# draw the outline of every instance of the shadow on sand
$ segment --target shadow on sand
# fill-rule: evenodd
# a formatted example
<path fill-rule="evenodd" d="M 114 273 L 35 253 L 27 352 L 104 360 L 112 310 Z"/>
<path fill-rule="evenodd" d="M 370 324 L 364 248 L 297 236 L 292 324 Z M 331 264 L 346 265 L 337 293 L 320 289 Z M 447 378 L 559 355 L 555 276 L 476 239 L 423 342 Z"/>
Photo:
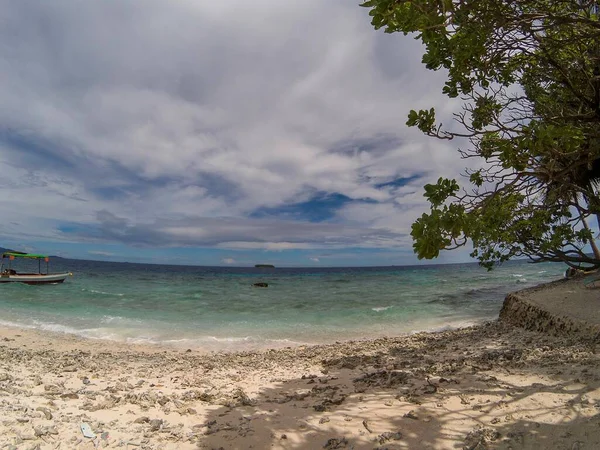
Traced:
<path fill-rule="evenodd" d="M 600 448 L 600 389 L 599 366 L 593 345 L 521 331 L 493 322 L 487 326 L 448 333 L 417 335 L 397 340 L 384 340 L 378 348 L 361 351 L 347 351 L 342 356 L 326 357 L 320 361 L 321 369 L 290 380 L 263 380 L 267 387 L 252 395 L 232 386 L 230 401 L 212 411 L 199 432 L 197 442 L 198 448 L 253 449 L 478 449 L 561 449 L 576 450 Z M 298 359 L 306 358 L 311 348 L 287 349 L 297 354 Z"/>

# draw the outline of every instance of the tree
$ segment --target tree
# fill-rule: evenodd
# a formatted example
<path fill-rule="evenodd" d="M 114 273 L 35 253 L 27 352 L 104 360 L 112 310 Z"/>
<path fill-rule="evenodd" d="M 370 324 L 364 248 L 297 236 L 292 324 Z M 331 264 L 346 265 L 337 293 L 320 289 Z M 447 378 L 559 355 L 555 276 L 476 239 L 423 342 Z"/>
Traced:
<path fill-rule="evenodd" d="M 600 255 L 586 218 L 595 214 L 600 225 L 600 201 L 597 188 L 600 177 L 600 28 L 598 1 L 584 0 L 368 0 L 361 5 L 369 8 L 373 26 L 388 33 L 414 34 L 426 46 L 422 61 L 431 70 L 444 69 L 449 74 L 442 93 L 464 101 L 463 110 L 455 116 L 460 127 L 458 131 L 446 129 L 436 122 L 434 109 L 409 112 L 407 125 L 417 127 L 426 134 L 441 139 L 464 138 L 470 147 L 458 150 L 464 159 L 477 158 L 476 167 L 466 170 L 467 186 L 462 188 L 456 180 L 440 178 L 437 183 L 425 186 L 425 196 L 430 204 L 430 212 L 422 215 L 412 226 L 413 247 L 420 259 L 437 257 L 441 249 L 451 249 L 473 242 L 473 255 L 487 268 L 514 257 L 527 257 L 534 261 L 562 261 L 573 267 L 600 268 Z M 587 254 L 588 245 L 593 249 L 593 255 Z"/>

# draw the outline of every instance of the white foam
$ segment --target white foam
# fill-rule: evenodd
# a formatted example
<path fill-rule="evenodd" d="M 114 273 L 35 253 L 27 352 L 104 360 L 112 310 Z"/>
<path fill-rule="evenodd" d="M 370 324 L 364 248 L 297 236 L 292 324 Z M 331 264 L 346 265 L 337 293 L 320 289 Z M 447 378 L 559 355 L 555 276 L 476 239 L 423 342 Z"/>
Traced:
<path fill-rule="evenodd" d="M 450 324 L 446 324 L 412 331 L 408 334 L 415 334 L 423 332 L 430 332 L 432 333 L 448 331 L 474 326 L 485 321 L 484 319 L 477 321 L 465 321 L 457 322 Z"/>
<path fill-rule="evenodd" d="M 242 342 L 247 341 L 245 342 L 252 340 L 252 336 L 240 337 L 221 337 L 221 338 L 214 336 L 208 336 L 207 339 L 210 340 L 218 342 Z"/>
<path fill-rule="evenodd" d="M 124 294 L 122 293 L 113 293 L 96 290 L 92 289 L 88 290 L 84 288 L 82 291 L 87 291 L 96 294 L 106 295 L 117 296 L 124 296 Z"/>
<path fill-rule="evenodd" d="M 389 309 L 393 307 L 394 306 L 386 306 L 384 307 L 377 307 L 371 308 L 373 311 L 378 312 L 384 311 Z"/>
<path fill-rule="evenodd" d="M 141 324 L 143 320 L 136 318 L 129 318 L 120 316 L 103 315 L 99 322 L 106 324 Z"/>

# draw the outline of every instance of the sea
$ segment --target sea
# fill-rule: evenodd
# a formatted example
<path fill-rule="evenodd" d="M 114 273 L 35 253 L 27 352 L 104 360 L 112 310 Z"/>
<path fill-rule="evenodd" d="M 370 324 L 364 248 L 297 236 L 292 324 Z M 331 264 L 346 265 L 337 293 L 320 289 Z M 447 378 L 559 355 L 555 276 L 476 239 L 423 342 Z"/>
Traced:
<path fill-rule="evenodd" d="M 562 278 L 566 266 L 554 263 L 509 262 L 489 272 L 475 263 L 442 265 L 340 268 L 249 268 L 181 266 L 56 259 L 51 262 L 51 272 L 69 271 L 74 274 L 62 284 L 34 286 L 16 283 L 0 284 L 0 325 L 64 333 L 95 339 L 147 344 L 156 344 L 209 351 L 241 351 L 403 335 L 423 331 L 438 331 L 468 326 L 496 319 L 506 293 Z M 255 287 L 253 283 L 267 283 L 269 287 Z"/>

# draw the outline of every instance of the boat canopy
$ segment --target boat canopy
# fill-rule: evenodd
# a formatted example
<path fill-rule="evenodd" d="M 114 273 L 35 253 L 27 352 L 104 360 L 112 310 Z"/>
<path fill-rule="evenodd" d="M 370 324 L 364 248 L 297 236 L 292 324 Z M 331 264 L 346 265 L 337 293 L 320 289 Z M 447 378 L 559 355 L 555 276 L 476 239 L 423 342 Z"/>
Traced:
<path fill-rule="evenodd" d="M 7 252 L 3 253 L 2 258 L 20 258 L 39 259 L 43 259 L 45 260 L 49 258 L 47 255 L 34 254 L 18 252 Z"/>

